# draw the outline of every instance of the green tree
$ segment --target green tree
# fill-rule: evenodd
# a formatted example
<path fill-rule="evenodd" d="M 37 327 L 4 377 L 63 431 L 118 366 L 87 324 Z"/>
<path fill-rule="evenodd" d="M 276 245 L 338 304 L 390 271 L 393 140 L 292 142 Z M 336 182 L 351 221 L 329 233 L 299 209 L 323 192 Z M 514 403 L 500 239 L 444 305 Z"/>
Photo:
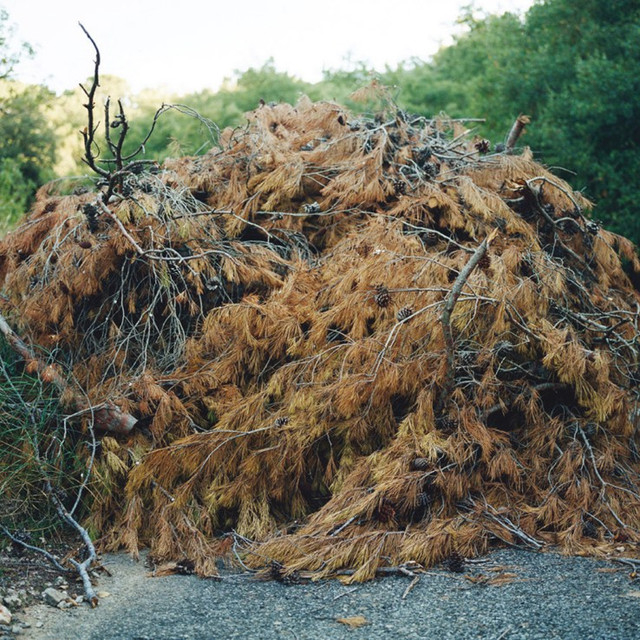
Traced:
<path fill-rule="evenodd" d="M 270 59 L 261 68 L 251 68 L 243 72 L 237 72 L 235 78 L 227 80 L 217 93 L 207 90 L 180 97 L 163 98 L 150 91 L 131 100 L 138 107 L 128 115 L 130 123 L 127 148 L 129 152 L 144 139 L 151 126 L 155 113 L 163 102 L 173 102 L 177 107 L 163 113 L 157 121 L 153 134 L 145 145 L 145 158 L 161 160 L 168 156 L 197 154 L 208 150 L 216 144 L 215 128 L 242 125 L 245 121 L 245 113 L 257 107 L 262 99 L 266 102 L 296 102 L 302 94 L 307 92 L 311 85 L 276 69 Z"/>
<path fill-rule="evenodd" d="M 596 215 L 609 227 L 640 242 L 640 217 L 636 216 L 637 178 L 639 168 L 640 123 L 640 4 L 636 0 L 548 0 L 535 4 L 523 18 L 510 13 L 476 18 L 469 12 L 462 18 L 469 30 L 451 46 L 443 49 L 429 63 L 415 64 L 408 69 L 400 67 L 385 78 L 401 86 L 400 103 L 427 115 L 445 109 L 450 116 L 486 118 L 482 133 L 496 141 L 501 141 L 517 114 L 526 112 L 534 119 L 523 139 L 546 164 L 567 169 L 576 175 L 565 176 L 597 203 Z"/>
<path fill-rule="evenodd" d="M 9 21 L 9 13 L 4 9 L 0 7 L 0 79 L 5 79 L 10 77 L 15 67 L 21 59 L 23 55 L 32 55 L 33 51 L 31 47 L 28 43 L 15 43 L 14 38 L 14 30 Z"/>
<path fill-rule="evenodd" d="M 4 232 L 28 207 L 37 187 L 53 176 L 52 168 L 55 160 L 55 136 L 49 124 L 46 108 L 53 95 L 43 87 L 23 85 L 11 80 L 12 71 L 22 55 L 30 52 L 30 47 L 24 44 L 15 46 L 12 41 L 7 11 L 0 11 L 0 234 Z"/>

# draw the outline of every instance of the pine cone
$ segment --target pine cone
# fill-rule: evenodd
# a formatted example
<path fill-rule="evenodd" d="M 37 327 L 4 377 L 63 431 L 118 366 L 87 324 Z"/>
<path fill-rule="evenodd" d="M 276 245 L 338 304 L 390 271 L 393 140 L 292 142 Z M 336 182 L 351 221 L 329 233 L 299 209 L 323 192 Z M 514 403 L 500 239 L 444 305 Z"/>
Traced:
<path fill-rule="evenodd" d="M 444 564 L 447 570 L 453 572 L 458 573 L 462 573 L 464 570 L 464 566 L 465 560 L 458 552 L 454 552 L 445 560 Z"/>
<path fill-rule="evenodd" d="M 474 146 L 479 153 L 484 154 L 488 153 L 490 150 L 490 144 L 489 140 L 485 139 L 484 139 L 477 141 L 474 145 Z"/>
<path fill-rule="evenodd" d="M 386 308 L 391 302 L 391 297 L 388 289 L 382 284 L 375 285 L 376 294 L 374 298 L 377 305 L 382 308 Z"/>
<path fill-rule="evenodd" d="M 195 563 L 191 560 L 187 558 L 184 558 L 176 562 L 176 572 L 181 575 L 193 575 L 195 572 Z"/>
<path fill-rule="evenodd" d="M 284 575 L 282 579 L 283 584 L 288 585 L 295 585 L 300 584 L 301 581 L 299 571 L 293 571 L 292 573 Z"/>
<path fill-rule="evenodd" d="M 302 208 L 304 213 L 312 214 L 319 213 L 321 210 L 320 206 L 318 202 L 315 201 L 311 203 L 304 204 Z"/>
<path fill-rule="evenodd" d="M 411 464 L 411 470 L 419 470 L 423 471 L 429 469 L 430 465 L 431 466 L 429 461 L 427 458 L 419 457 L 413 460 Z"/>
<path fill-rule="evenodd" d="M 485 252 L 483 256 L 480 259 L 478 263 L 478 268 L 479 268 L 484 271 L 485 271 L 490 268 L 491 264 L 491 259 L 488 253 Z"/>
<path fill-rule="evenodd" d="M 97 223 L 98 211 L 96 207 L 91 203 L 86 203 L 83 207 L 83 212 L 87 219 L 88 227 L 91 232 L 95 232 L 97 228 Z"/>
<path fill-rule="evenodd" d="M 598 232 L 600 228 L 600 226 L 597 222 L 590 220 L 586 222 L 586 228 L 587 232 L 593 235 L 597 235 Z"/>
<path fill-rule="evenodd" d="M 275 560 L 270 563 L 269 568 L 269 577 L 277 581 L 282 581 L 284 573 L 284 566 Z"/>
<path fill-rule="evenodd" d="M 377 508 L 373 516 L 381 523 L 387 523 L 395 521 L 396 511 L 393 505 L 387 500 L 383 499 L 381 503 Z"/>
<path fill-rule="evenodd" d="M 406 193 L 407 184 L 406 182 L 402 180 L 397 179 L 393 181 L 394 190 L 397 195 L 402 195 Z"/>
<path fill-rule="evenodd" d="M 428 177 L 435 178 L 438 174 L 440 170 L 440 165 L 434 162 L 427 162 L 422 166 L 423 170 Z"/>
<path fill-rule="evenodd" d="M 401 322 L 407 319 L 413 315 L 414 311 L 411 307 L 402 307 L 397 313 L 397 318 L 398 322 Z"/>
<path fill-rule="evenodd" d="M 437 234 L 432 231 L 428 231 L 422 235 L 422 239 L 426 246 L 433 246 L 439 243 L 440 238 Z"/>
<path fill-rule="evenodd" d="M 598 530 L 596 526 L 591 520 L 584 522 L 583 527 L 583 536 L 591 538 L 598 538 Z"/>

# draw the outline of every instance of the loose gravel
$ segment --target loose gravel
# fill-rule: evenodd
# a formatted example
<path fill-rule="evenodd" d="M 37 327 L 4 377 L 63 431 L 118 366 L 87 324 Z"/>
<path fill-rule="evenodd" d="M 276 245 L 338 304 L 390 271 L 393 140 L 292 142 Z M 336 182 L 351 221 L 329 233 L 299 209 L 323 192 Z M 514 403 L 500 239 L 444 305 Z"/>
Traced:
<path fill-rule="evenodd" d="M 29 627 L 19 636 L 35 640 L 221 640 L 233 639 L 288 640 L 454 639 L 529 640 L 632 640 L 640 638 L 640 586 L 623 566 L 593 559 L 505 549 L 495 552 L 483 562 L 466 565 L 464 573 L 452 573 L 442 569 L 429 570 L 407 593 L 411 577 L 391 576 L 364 584 L 347 586 L 335 580 L 289 586 L 276 582 L 260 582 L 246 574 L 227 574 L 222 581 L 205 580 L 192 576 L 148 577 L 149 569 L 121 554 L 105 556 L 104 564 L 114 575 L 100 580 L 99 590 L 110 592 L 93 611 L 86 605 L 61 612 L 41 604 L 29 609 L 26 618 Z M 362 616 L 367 623 L 357 629 L 337 621 Z"/>

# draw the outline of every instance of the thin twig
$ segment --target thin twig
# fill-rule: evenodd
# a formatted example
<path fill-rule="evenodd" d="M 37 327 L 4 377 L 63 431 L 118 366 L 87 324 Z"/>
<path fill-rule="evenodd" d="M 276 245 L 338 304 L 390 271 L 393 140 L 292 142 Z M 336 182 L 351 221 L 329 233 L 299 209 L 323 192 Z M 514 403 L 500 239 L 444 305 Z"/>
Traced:
<path fill-rule="evenodd" d="M 455 382 L 455 347 L 451 324 L 451 316 L 457 301 L 467 280 L 485 254 L 491 242 L 499 230 L 494 229 L 481 243 L 457 277 L 451 289 L 444 302 L 444 307 L 440 319 L 444 336 L 447 362 L 447 370 L 444 383 L 440 393 L 439 406 L 440 411 L 444 408 Z"/>
<path fill-rule="evenodd" d="M 44 549 L 30 544 L 16 537 L 4 526 L 0 524 L 0 529 L 6 537 L 10 539 L 14 543 L 28 550 L 41 554 L 51 562 L 57 570 L 66 573 L 70 571 L 69 569 L 61 565 L 57 557 Z"/>
<path fill-rule="evenodd" d="M 52 364 L 48 364 L 38 357 L 34 352 L 12 329 L 2 314 L 0 312 L 0 331 L 5 337 L 10 347 L 29 364 L 33 363 L 41 380 L 53 384 L 62 394 L 68 389 L 69 385 Z M 136 418 L 122 411 L 113 403 L 105 403 L 97 407 L 89 405 L 87 400 L 74 390 L 72 401 L 74 406 L 80 411 L 92 411 L 95 418 L 95 426 L 103 430 L 118 433 L 128 433 L 137 422 Z"/>
<path fill-rule="evenodd" d="M 94 589 L 88 574 L 88 570 L 97 558 L 95 547 L 86 529 L 80 525 L 64 506 L 53 490 L 48 478 L 45 483 L 46 490 L 54 504 L 61 518 L 77 531 L 87 548 L 88 554 L 84 561 L 79 562 L 73 558 L 67 559 L 77 571 L 82 579 L 85 595 L 92 607 L 97 606 L 99 599 Z"/>
<path fill-rule="evenodd" d="M 95 140 L 95 135 L 98 125 L 94 124 L 95 95 L 96 91 L 99 86 L 99 79 L 100 53 L 96 43 L 84 26 L 80 22 L 79 25 L 93 46 L 95 51 L 94 71 L 92 83 L 88 91 L 81 83 L 80 86 L 87 98 L 87 102 L 84 106 L 87 110 L 87 127 L 81 131 L 84 144 L 84 155 L 82 159 L 94 172 L 103 177 L 109 177 L 109 172 L 96 165 L 96 160 L 97 156 L 94 153 L 93 147 Z"/>
<path fill-rule="evenodd" d="M 405 590 L 401 598 L 402 600 L 406 599 L 410 592 L 413 590 L 420 580 L 420 576 L 416 575 L 412 580 Z"/>

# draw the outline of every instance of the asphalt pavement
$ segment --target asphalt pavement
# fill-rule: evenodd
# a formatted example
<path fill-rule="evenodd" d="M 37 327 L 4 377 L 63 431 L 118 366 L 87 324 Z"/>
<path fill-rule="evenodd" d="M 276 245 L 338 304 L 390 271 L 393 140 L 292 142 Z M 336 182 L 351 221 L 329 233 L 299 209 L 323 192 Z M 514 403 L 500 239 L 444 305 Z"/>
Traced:
<path fill-rule="evenodd" d="M 221 640 L 233 639 L 294 640 L 490 639 L 495 640 L 636 640 L 640 638 L 640 583 L 629 576 L 629 569 L 606 561 L 503 548 L 480 562 L 466 565 L 463 573 L 453 573 L 442 568 L 430 570 L 416 580 L 409 576 L 388 576 L 365 584 L 345 585 L 335 580 L 287 586 L 278 582 L 261 582 L 246 574 L 228 573 L 221 581 L 205 580 L 192 576 L 148 577 L 149 569 L 121 554 L 105 556 L 104 563 L 114 575 L 100 579 L 99 591 L 110 593 L 94 611 L 85 605 L 61 612 L 42 604 L 30 609 L 27 618 L 32 626 L 19 637 L 37 640 Z"/>

